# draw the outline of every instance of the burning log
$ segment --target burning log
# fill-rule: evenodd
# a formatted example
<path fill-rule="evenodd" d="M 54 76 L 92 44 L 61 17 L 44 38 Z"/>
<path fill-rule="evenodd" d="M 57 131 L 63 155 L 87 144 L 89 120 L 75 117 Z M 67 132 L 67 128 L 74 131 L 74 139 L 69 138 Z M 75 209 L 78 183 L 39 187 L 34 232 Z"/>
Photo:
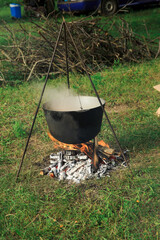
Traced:
<path fill-rule="evenodd" d="M 40 175 L 43 175 L 41 176 L 46 175 L 51 171 L 51 168 L 49 167 L 44 168 L 41 172 L 40 170 Z"/>
<path fill-rule="evenodd" d="M 50 161 L 51 165 L 39 173 L 42 175 L 48 174 L 51 178 L 58 178 L 60 181 L 65 180 L 79 184 L 80 182 L 94 177 L 99 178 L 111 175 L 109 173 L 112 169 L 116 169 L 120 165 L 126 167 L 123 157 L 113 149 L 109 150 L 109 145 L 101 141 L 98 142 L 96 138 L 94 143 L 88 142 L 90 143 L 84 144 L 81 149 L 79 145 L 73 145 L 69 147 L 72 148 L 74 146 L 74 150 L 63 150 L 56 153 L 50 154 Z M 86 148 L 89 153 L 80 152 L 79 148 L 81 151 L 86 151 Z M 60 143 L 60 145 L 66 147 L 66 144 Z M 88 155 L 92 155 L 92 158 L 89 158 Z M 108 152 L 106 154 L 106 148 Z M 128 153 L 126 151 L 124 154 Z"/>
<path fill-rule="evenodd" d="M 83 166 L 86 164 L 83 162 L 82 163 L 78 163 L 76 167 L 75 165 L 75 167 L 71 169 L 66 172 L 67 175 L 73 175 L 73 173 L 74 173 L 78 170 Z"/>
<path fill-rule="evenodd" d="M 59 155 L 53 153 L 50 155 L 50 159 L 59 160 Z"/>
<path fill-rule="evenodd" d="M 93 161 L 93 165 L 95 172 L 98 168 L 99 164 L 99 157 L 97 155 L 98 142 L 97 135 L 94 139 L 94 154 Z"/>

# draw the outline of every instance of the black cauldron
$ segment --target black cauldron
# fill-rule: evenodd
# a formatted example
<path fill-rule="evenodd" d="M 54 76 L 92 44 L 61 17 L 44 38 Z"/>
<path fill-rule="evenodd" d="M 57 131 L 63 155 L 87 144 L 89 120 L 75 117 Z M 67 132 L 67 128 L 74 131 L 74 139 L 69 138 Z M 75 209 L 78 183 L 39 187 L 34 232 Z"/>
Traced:
<path fill-rule="evenodd" d="M 47 102 L 43 104 L 43 108 L 48 126 L 50 132 L 53 137 L 60 141 L 64 143 L 71 144 L 75 144 L 84 143 L 94 138 L 100 131 L 102 121 L 103 111 L 101 105 L 96 97 L 84 96 L 74 96 L 62 101 L 57 99 Z M 102 98 L 101 101 L 104 108 L 105 102 Z"/>

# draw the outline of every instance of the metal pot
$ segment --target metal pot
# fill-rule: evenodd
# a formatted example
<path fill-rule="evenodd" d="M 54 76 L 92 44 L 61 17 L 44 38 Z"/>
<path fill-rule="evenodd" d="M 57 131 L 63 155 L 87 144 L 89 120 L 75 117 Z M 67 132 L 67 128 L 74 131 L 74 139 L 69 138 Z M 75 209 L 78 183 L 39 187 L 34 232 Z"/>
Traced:
<path fill-rule="evenodd" d="M 58 99 L 54 99 L 53 101 L 47 102 L 43 104 L 43 108 L 48 126 L 49 130 L 53 137 L 62 142 L 70 144 L 75 144 L 84 143 L 94 138 L 100 131 L 102 120 L 103 111 L 97 98 L 88 96 L 75 96 L 68 99 L 62 101 L 58 101 Z M 103 106 L 103 108 L 105 104 L 105 100 L 101 99 Z"/>

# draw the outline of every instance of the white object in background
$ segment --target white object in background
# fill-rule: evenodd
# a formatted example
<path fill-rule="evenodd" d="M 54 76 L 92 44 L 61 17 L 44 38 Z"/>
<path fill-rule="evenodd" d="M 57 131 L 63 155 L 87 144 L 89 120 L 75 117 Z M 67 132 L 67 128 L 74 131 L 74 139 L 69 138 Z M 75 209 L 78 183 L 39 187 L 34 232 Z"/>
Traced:
<path fill-rule="evenodd" d="M 160 84 L 153 87 L 153 88 L 160 92 Z M 160 117 L 160 107 L 159 107 L 156 113 L 157 116 Z"/>
<path fill-rule="evenodd" d="M 160 84 L 153 87 L 153 88 L 160 92 Z"/>
<path fill-rule="evenodd" d="M 157 116 L 160 117 L 160 107 L 159 107 L 156 113 Z"/>

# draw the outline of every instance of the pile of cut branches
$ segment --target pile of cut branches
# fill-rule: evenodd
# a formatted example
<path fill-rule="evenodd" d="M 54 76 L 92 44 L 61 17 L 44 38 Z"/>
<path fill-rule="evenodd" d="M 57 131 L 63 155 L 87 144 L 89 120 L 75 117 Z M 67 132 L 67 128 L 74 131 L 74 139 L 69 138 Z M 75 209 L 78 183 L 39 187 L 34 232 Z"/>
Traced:
<path fill-rule="evenodd" d="M 88 70 L 91 74 L 96 71 L 100 71 L 107 66 L 111 66 L 116 62 L 138 62 L 158 56 L 159 52 L 157 52 L 158 48 L 157 39 L 152 40 L 136 34 L 125 20 L 122 19 L 117 23 L 111 19 L 110 22 L 106 17 L 106 22 L 101 23 L 101 19 L 84 20 L 66 23 L 69 29 L 82 58 L 83 59 Z M 19 28 L 17 32 L 4 23 L 3 26 L 8 33 L 7 38 L 8 44 L 0 47 L 1 55 L 2 53 L 4 59 L 18 65 L 22 72 L 24 72 L 27 81 L 33 77 L 39 77 L 45 74 L 47 71 L 55 45 L 60 26 L 57 21 L 52 19 L 53 20 L 47 20 L 42 24 L 33 23 L 32 31 L 28 31 L 23 24 L 19 24 Z M 66 73 L 66 60 L 65 51 L 64 32 L 62 32 L 56 54 L 55 60 L 52 67 L 52 73 Z M 84 73 L 84 69 L 77 55 L 77 53 L 69 36 L 67 36 L 68 50 L 69 71 Z"/>

